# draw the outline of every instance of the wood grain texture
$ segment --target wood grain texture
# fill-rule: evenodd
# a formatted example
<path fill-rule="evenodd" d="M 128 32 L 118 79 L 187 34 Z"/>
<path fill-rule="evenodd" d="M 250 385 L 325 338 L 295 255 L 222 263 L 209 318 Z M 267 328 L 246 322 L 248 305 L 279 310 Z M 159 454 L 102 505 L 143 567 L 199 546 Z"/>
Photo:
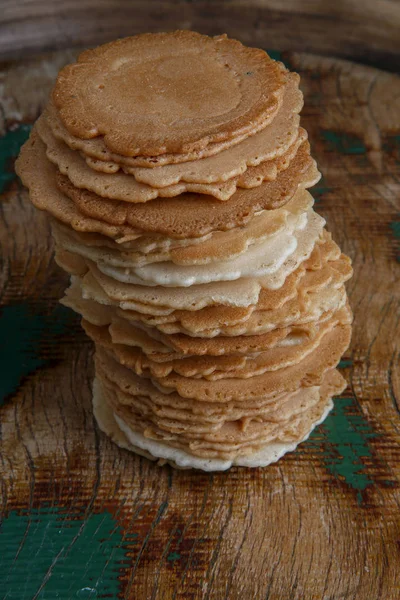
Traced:
<path fill-rule="evenodd" d="M 192 29 L 212 35 L 224 32 L 251 45 L 290 51 L 312 52 L 356 60 L 369 64 L 382 65 L 387 69 L 398 71 L 400 67 L 400 45 L 399 41 L 400 7 L 398 0 L 338 0 L 180 0 L 48 0 L 2 0 L 0 15 L 0 60 L 30 55 L 32 51 L 52 50 L 81 45 L 95 45 L 116 38 L 148 31 L 161 31 L 177 29 Z"/>
<path fill-rule="evenodd" d="M 53 262 L 47 219 L 30 205 L 26 194 L 12 174 L 12 158 L 43 105 L 56 71 L 73 57 L 69 51 L 8 67 L 1 73 L 0 122 L 0 162 L 3 190 L 0 206 L 0 233 L 2 268 L 0 285 L 3 310 L 0 323 L 3 405 L 0 410 L 0 508 L 3 518 L 0 534 L 0 598 L 11 600 L 92 598 L 224 600 L 395 600 L 400 597 L 400 498 L 399 299 L 400 79 L 383 71 L 302 53 L 282 56 L 300 74 L 305 98 L 303 123 L 310 133 L 312 150 L 325 177 L 314 190 L 318 210 L 326 219 L 335 239 L 353 259 L 355 274 L 347 287 L 355 316 L 353 342 L 341 365 L 350 384 L 328 419 L 299 450 L 266 469 L 237 469 L 214 475 L 161 468 L 117 448 L 96 427 L 91 411 L 92 347 L 80 329 L 78 318 L 57 303 L 68 280 Z"/>

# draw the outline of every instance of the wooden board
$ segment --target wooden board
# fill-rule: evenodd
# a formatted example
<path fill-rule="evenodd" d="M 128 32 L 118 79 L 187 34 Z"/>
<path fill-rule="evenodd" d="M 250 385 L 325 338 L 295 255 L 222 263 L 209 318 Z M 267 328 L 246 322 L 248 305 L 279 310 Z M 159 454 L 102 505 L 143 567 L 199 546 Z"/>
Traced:
<path fill-rule="evenodd" d="M 225 32 L 249 45 L 293 51 L 304 51 L 356 60 L 399 72 L 400 65 L 400 45 L 399 41 L 400 7 L 398 0 L 341 0 L 337 2 L 329 0 L 100 0 L 20 0 L 2 0 L 0 15 L 0 60 L 30 55 L 34 51 L 53 50 L 84 45 L 96 45 L 116 38 L 149 31 L 153 32 L 180 29 L 192 29 L 212 36 Z"/>
<path fill-rule="evenodd" d="M 0 122 L 0 181 L 2 189 L 0 208 L 1 272 L 1 338 L 0 479 L 2 522 L 0 533 L 0 598 L 23 600 L 84 598 L 256 600 L 371 600 L 400 598 L 400 503 L 399 321 L 400 79 L 383 71 L 305 54 L 293 54 L 282 57 L 301 74 L 305 103 L 302 119 L 324 177 L 314 190 L 317 206 L 337 241 L 354 262 L 355 275 L 347 287 L 355 316 L 353 342 L 341 365 L 349 384 L 328 420 L 294 453 L 267 469 L 237 469 L 214 475 L 160 468 L 113 445 L 96 427 L 91 411 L 92 347 L 81 331 L 76 315 L 56 303 L 68 281 L 52 260 L 53 249 L 45 215 L 33 209 L 13 174 L 12 162 L 43 104 L 58 67 L 73 58 L 68 52 L 8 67 L 1 73 Z"/>

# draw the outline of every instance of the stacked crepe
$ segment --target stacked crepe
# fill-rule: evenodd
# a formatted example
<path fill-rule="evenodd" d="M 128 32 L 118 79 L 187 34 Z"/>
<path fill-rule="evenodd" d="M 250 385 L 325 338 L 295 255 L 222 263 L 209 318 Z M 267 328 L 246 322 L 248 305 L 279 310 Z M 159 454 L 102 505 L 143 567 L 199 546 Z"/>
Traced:
<path fill-rule="evenodd" d="M 260 50 L 247 48 L 225 36 L 211 38 L 187 31 L 165 34 L 148 34 L 120 40 L 80 54 L 77 62 L 61 70 L 48 105 L 36 124 L 17 161 L 17 172 L 29 190 L 32 203 L 50 214 L 58 264 L 71 275 L 71 284 L 62 302 L 82 315 L 82 325 L 95 344 L 94 412 L 100 427 L 120 445 L 145 456 L 183 468 L 222 470 L 234 465 L 265 466 L 296 447 L 331 410 L 332 396 L 342 391 L 346 383 L 335 368 L 349 343 L 352 319 L 344 285 L 352 272 L 349 258 L 343 254 L 324 228 L 325 220 L 314 212 L 309 189 L 320 177 L 299 117 L 303 102 L 298 76 Z"/>

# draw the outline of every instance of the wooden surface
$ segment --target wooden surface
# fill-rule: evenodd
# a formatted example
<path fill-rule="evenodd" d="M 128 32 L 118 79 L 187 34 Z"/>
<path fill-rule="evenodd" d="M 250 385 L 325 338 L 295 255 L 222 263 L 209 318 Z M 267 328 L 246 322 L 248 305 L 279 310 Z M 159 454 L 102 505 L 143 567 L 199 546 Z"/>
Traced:
<path fill-rule="evenodd" d="M 95 598 L 221 600 L 395 600 L 400 598 L 400 496 L 399 316 L 400 78 L 379 70 L 300 53 L 282 57 L 301 74 L 305 101 L 303 123 L 310 133 L 312 150 L 325 177 L 314 190 L 317 210 L 326 218 L 336 240 L 354 261 L 355 275 L 347 287 L 355 316 L 353 342 L 341 365 L 350 384 L 326 422 L 295 452 L 267 469 L 237 469 L 214 475 L 161 468 L 116 447 L 96 428 L 91 411 L 92 347 L 81 331 L 77 316 L 57 304 L 68 279 L 54 264 L 46 216 L 33 209 L 12 173 L 12 162 L 41 108 L 56 70 L 73 56 L 69 52 L 9 67 L 1 73 L 0 122 L 0 171 L 1 300 L 3 308 L 0 324 L 2 406 L 0 410 L 0 510 L 4 516 L 0 531 L 0 598 L 10 600 Z"/>
<path fill-rule="evenodd" d="M 161 31 L 179 29 L 191 29 L 212 35 L 224 32 L 250 45 L 294 51 L 311 52 L 350 59 L 398 72 L 400 68 L 400 0 L 110 0 L 2 0 L 0 14 L 0 60 L 30 55 L 33 51 L 52 50 L 81 45 L 96 45 L 115 38 L 148 31 Z"/>

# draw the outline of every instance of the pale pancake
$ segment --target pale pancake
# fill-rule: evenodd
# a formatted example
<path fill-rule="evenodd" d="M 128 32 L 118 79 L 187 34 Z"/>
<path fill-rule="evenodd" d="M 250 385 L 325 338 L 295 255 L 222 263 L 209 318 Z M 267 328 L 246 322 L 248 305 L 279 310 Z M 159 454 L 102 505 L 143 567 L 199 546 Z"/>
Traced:
<path fill-rule="evenodd" d="M 207 306 L 211 306 L 221 304 L 229 306 L 244 307 L 257 304 L 261 290 L 266 288 L 273 289 L 281 288 L 286 278 L 305 260 L 310 256 L 316 241 L 320 235 L 323 225 L 323 219 L 314 213 L 311 218 L 306 229 L 300 231 L 296 234 L 297 242 L 296 249 L 274 273 L 257 277 L 248 277 L 235 280 L 214 282 L 202 285 L 194 285 L 185 289 L 174 287 L 148 286 L 129 284 L 118 281 L 104 274 L 90 261 L 86 261 L 90 274 L 82 280 L 84 296 L 105 303 L 117 303 L 121 309 L 144 311 L 152 315 L 158 310 L 158 314 L 167 314 L 173 310 L 181 309 L 195 311 Z M 70 265 L 61 263 L 58 257 L 57 262 L 68 271 Z M 99 295 L 95 288 L 97 283 L 101 289 Z M 105 299 L 101 299 L 102 291 Z"/>
<path fill-rule="evenodd" d="M 288 448 L 281 444 L 271 443 L 271 434 L 274 428 L 264 423 L 255 423 L 243 431 L 241 425 L 227 424 L 224 431 L 209 435 L 203 442 L 189 437 L 186 443 L 186 451 L 178 448 L 181 444 L 184 449 L 185 442 L 178 444 L 176 438 L 182 439 L 181 435 L 176 436 L 169 435 L 167 441 L 155 441 L 151 438 L 165 437 L 163 430 L 153 431 L 146 430 L 145 436 L 140 431 L 134 432 L 127 424 L 133 425 L 133 429 L 138 429 L 137 421 L 132 422 L 131 412 L 122 406 L 119 411 L 126 419 L 116 416 L 117 421 L 124 431 L 143 448 L 151 449 L 156 457 L 160 456 L 169 459 L 178 457 L 179 466 L 185 468 L 189 467 L 202 468 L 206 470 L 222 470 L 228 468 L 234 464 L 242 464 L 246 466 L 264 466 L 277 459 Z M 315 425 L 323 419 L 332 406 L 330 399 L 332 395 L 340 393 L 346 384 L 343 379 L 336 371 L 332 371 L 325 377 L 320 390 L 320 400 L 308 410 L 290 420 L 284 429 L 275 428 L 275 432 L 272 436 L 279 440 L 292 438 L 296 440 L 295 445 L 301 440 L 306 438 Z M 95 393 L 97 412 L 99 409 L 98 395 L 104 390 L 99 381 L 95 386 Z M 120 443 L 121 439 L 114 429 L 114 440 Z M 103 420 L 103 424 L 109 431 L 110 425 Z M 315 396 L 315 388 L 311 388 L 309 393 Z M 122 438 L 122 446 L 126 447 L 126 438 Z M 224 432 L 229 441 L 224 443 Z M 110 418 L 113 410 L 105 414 Z M 101 406 L 107 403 L 103 397 Z M 236 444 L 231 438 L 236 438 Z M 269 438 L 266 444 L 265 438 Z"/>
<path fill-rule="evenodd" d="M 145 314 L 145 307 L 141 307 L 142 312 L 123 310 L 124 318 L 135 321 L 140 321 L 149 326 L 156 327 L 161 331 L 170 334 L 182 333 L 191 336 L 211 337 L 219 335 L 251 335 L 250 329 L 259 334 L 275 327 L 284 327 L 290 325 L 298 319 L 302 319 L 302 323 L 319 318 L 324 311 L 334 309 L 345 303 L 345 290 L 342 284 L 352 276 L 351 262 L 344 254 L 336 262 L 332 261 L 322 269 L 314 273 L 309 272 L 303 280 L 302 266 L 286 280 L 284 286 L 276 290 L 262 290 L 257 304 L 244 308 L 238 308 L 226 306 L 213 306 L 197 311 L 174 311 L 167 314 Z M 265 311 L 270 312 L 259 321 L 260 316 Z M 249 322 L 250 317 L 258 311 L 258 315 Z"/>
<path fill-rule="evenodd" d="M 346 294 L 343 284 L 336 290 L 333 282 L 329 280 L 328 291 L 313 289 L 313 294 L 304 286 L 302 295 L 309 296 L 303 300 L 301 294 L 297 296 L 298 310 L 294 309 L 291 300 L 282 306 L 265 311 L 264 328 L 251 335 L 249 326 L 241 335 L 233 336 L 220 335 L 212 337 L 196 337 L 179 333 L 166 334 L 155 327 L 150 327 L 137 320 L 127 318 L 126 312 L 111 306 L 107 306 L 83 298 L 79 280 L 75 279 L 61 302 L 81 314 L 86 321 L 99 327 L 108 326 L 113 343 L 139 347 L 145 354 L 157 362 L 161 362 L 190 355 L 202 355 L 221 356 L 226 354 L 241 355 L 249 355 L 277 347 L 291 346 L 303 343 L 314 338 L 318 330 L 318 323 L 327 321 L 346 305 Z"/>
<path fill-rule="evenodd" d="M 345 306 L 347 299 L 345 287 L 343 284 L 338 288 L 333 284 L 330 281 L 323 290 L 309 292 L 306 303 L 300 296 L 299 300 L 291 300 L 281 308 L 277 310 L 268 310 L 254 311 L 246 321 L 233 325 L 220 327 L 217 335 L 232 336 L 234 337 L 244 335 L 248 336 L 259 335 L 270 331 L 278 327 L 288 327 L 295 323 L 302 324 L 318 321 L 325 315 L 329 314 L 336 310 Z M 161 325 L 159 327 L 162 332 L 170 334 L 176 332 L 175 326 Z M 210 331 L 206 330 L 201 333 L 207 337 L 215 335 L 215 330 Z"/>
<path fill-rule="evenodd" d="M 282 306 L 287 300 L 292 298 L 297 294 L 296 289 L 297 283 L 304 273 L 303 263 L 295 271 L 287 277 L 283 286 L 276 290 L 264 290 L 260 292 L 258 304 L 245 307 L 233 307 L 218 305 L 204 308 L 197 311 L 173 310 L 167 312 L 167 308 L 162 314 L 149 314 L 144 311 L 124 310 L 117 308 L 117 313 L 127 320 L 143 323 L 148 326 L 157 328 L 161 325 L 176 327 L 175 333 L 184 333 L 190 336 L 204 336 L 202 332 L 216 330 L 222 326 L 233 325 L 246 321 L 262 300 L 265 293 L 269 297 L 273 295 L 277 300 L 276 308 Z M 85 279 L 86 294 L 87 298 L 94 298 L 93 302 L 101 302 L 106 305 L 109 301 L 93 278 L 87 275 Z M 115 302 L 113 306 L 119 306 Z"/>
<path fill-rule="evenodd" d="M 123 448 L 134 452 L 139 455 L 157 461 L 159 467 L 167 463 L 178 469 L 187 469 L 194 468 L 206 471 L 221 471 L 226 470 L 233 466 L 264 467 L 280 459 L 286 453 L 296 449 L 298 442 L 287 443 L 277 442 L 264 445 L 261 449 L 249 456 L 237 457 L 231 460 L 207 459 L 196 457 L 184 451 L 144 437 L 141 433 L 132 431 L 119 417 L 115 416 L 111 408 L 104 398 L 99 382 L 95 380 L 93 388 L 93 409 L 99 428 L 105 433 L 118 445 Z M 310 431 L 301 442 L 306 439 L 315 427 L 324 420 L 333 406 L 332 400 L 327 402 L 326 407 L 319 420 L 312 423 Z M 339 388 L 331 392 L 339 394 Z"/>
<path fill-rule="evenodd" d="M 132 324 L 147 327 L 149 331 L 171 334 L 177 339 L 196 336 L 201 338 L 198 343 L 208 344 L 207 339 L 222 335 L 232 336 L 231 344 L 235 342 L 235 334 L 250 336 L 248 329 L 255 328 L 257 335 L 263 334 L 263 329 L 268 332 L 277 328 L 293 326 L 300 320 L 303 326 L 321 318 L 325 311 L 335 310 L 345 303 L 346 296 L 343 283 L 351 277 L 352 272 L 350 259 L 341 253 L 337 246 L 325 231 L 323 243 L 316 244 L 310 258 L 299 266 L 297 270 L 288 277 L 282 287 L 276 290 L 261 290 L 257 304 L 244 308 L 237 308 L 225 306 L 214 306 L 195 311 L 177 311 L 161 309 L 162 314 L 158 314 L 149 307 L 147 315 L 145 304 L 141 312 L 130 310 L 120 310 L 118 301 L 112 301 L 89 273 L 83 281 L 76 279 L 66 294 L 66 303 L 94 324 L 109 325 L 112 313 Z M 114 313 L 108 312 L 107 320 L 98 323 L 100 311 L 110 305 Z M 220 345 L 217 353 L 222 353 Z M 254 312 L 254 319 L 249 321 Z M 71 271 L 70 263 L 67 270 Z M 170 334 L 167 339 L 173 339 Z"/>
<path fill-rule="evenodd" d="M 157 362 L 162 362 L 171 358 L 182 358 L 188 355 L 207 355 L 218 356 L 226 354 L 243 355 L 273 347 L 282 343 L 299 343 L 314 334 L 315 324 L 276 329 L 263 335 L 253 336 L 228 337 L 220 336 L 212 338 L 196 338 L 181 334 L 167 335 L 162 333 L 155 328 L 146 326 L 139 322 L 130 321 L 125 318 L 124 311 L 119 311 L 115 307 L 102 305 L 92 300 L 84 299 L 78 278 L 73 278 L 71 285 L 60 302 L 69 307 L 82 316 L 88 323 L 101 327 L 108 327 L 113 343 L 139 347 L 143 352 Z"/>
<path fill-rule="evenodd" d="M 265 181 L 274 181 L 279 173 L 287 168 L 297 152 L 300 145 L 308 138 L 304 129 L 300 129 L 298 137 L 283 155 L 271 161 L 264 162 L 257 166 L 251 167 L 243 174 L 225 182 L 205 184 L 183 182 L 160 188 L 156 188 L 136 180 L 132 175 L 123 173 L 115 173 L 111 174 L 95 171 L 88 166 L 83 158 L 76 152 L 72 150 L 63 142 L 54 137 L 43 116 L 34 124 L 39 135 L 46 146 L 46 157 L 57 166 L 60 172 L 68 178 L 75 187 L 86 189 L 95 193 L 101 197 L 135 203 L 145 203 L 158 197 L 163 198 L 171 198 L 187 192 L 207 194 L 221 201 L 226 201 L 235 193 L 238 187 L 250 189 L 259 186 Z"/>
<path fill-rule="evenodd" d="M 268 124 L 274 117 L 279 109 L 285 82 L 284 71 L 281 64 L 274 61 L 262 50 L 247 48 L 237 41 L 223 36 L 212 38 L 188 31 L 178 31 L 170 33 L 145 34 L 116 41 L 81 53 L 76 62 L 63 68 L 58 75 L 52 97 L 61 119 L 70 133 L 78 138 L 89 139 L 102 136 L 106 147 L 119 154 L 130 156 L 188 152 L 204 149 L 208 144 L 234 139 L 239 136 L 250 135 Z"/>
<path fill-rule="evenodd" d="M 118 267 L 142 266 L 147 264 L 169 260 L 178 265 L 198 265 L 220 260 L 231 259 L 241 255 L 255 243 L 259 243 L 285 230 L 289 218 L 298 218 L 313 206 L 313 197 L 305 190 L 300 189 L 284 207 L 271 211 L 266 210 L 254 216 L 246 226 L 223 232 L 213 232 L 204 238 L 193 238 L 185 240 L 175 240 L 171 238 L 160 238 L 148 236 L 140 236 L 135 240 L 130 241 L 127 245 L 117 243 L 102 235 L 77 232 L 55 220 L 52 223 L 53 234 L 58 246 L 91 260 L 98 264 L 102 263 Z"/>
<path fill-rule="evenodd" d="M 183 287 L 187 288 L 194 285 L 206 284 L 218 281 L 231 281 L 247 277 L 259 277 L 275 274 L 296 250 L 299 236 L 306 231 L 308 224 L 313 222 L 315 213 L 311 210 L 298 216 L 289 216 L 285 230 L 261 242 L 252 245 L 242 254 L 231 259 L 204 264 L 187 265 L 181 266 L 169 261 L 144 265 L 140 267 L 118 267 L 102 262 L 97 263 L 98 269 L 103 273 L 118 281 L 137 285 L 175 287 Z M 320 219 L 321 230 L 326 221 Z"/>

